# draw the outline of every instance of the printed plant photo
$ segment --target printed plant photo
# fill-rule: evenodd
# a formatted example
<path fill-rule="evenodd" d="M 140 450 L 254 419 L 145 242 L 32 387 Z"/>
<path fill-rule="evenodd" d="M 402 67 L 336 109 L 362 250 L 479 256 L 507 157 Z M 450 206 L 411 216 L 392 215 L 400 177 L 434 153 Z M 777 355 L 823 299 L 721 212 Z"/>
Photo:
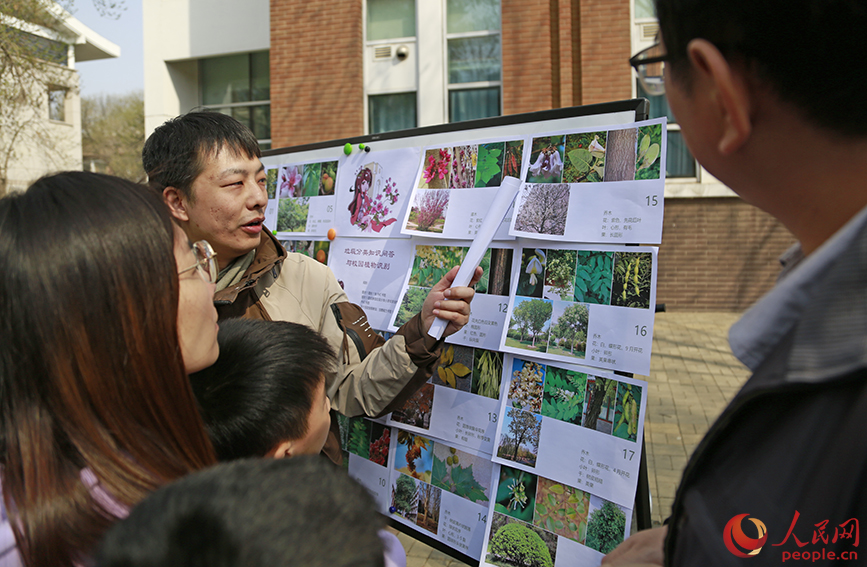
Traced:
<path fill-rule="evenodd" d="M 505 296 L 509 296 L 509 289 L 511 282 L 511 276 L 513 249 L 503 249 L 489 248 L 480 263 L 483 270 L 483 274 L 482 278 L 475 286 L 476 294 L 484 294 Z"/>
<path fill-rule="evenodd" d="M 279 240 L 287 252 L 302 254 L 315 259 L 323 264 L 327 264 L 330 247 L 330 241 L 292 240 L 284 240 Z"/>
<path fill-rule="evenodd" d="M 420 178 L 419 185 L 419 189 L 444 189 L 448 188 L 450 177 L 451 164 L 453 160 L 452 152 L 452 148 L 426 149 L 424 160 L 425 167 Z"/>
<path fill-rule="evenodd" d="M 536 413 L 541 410 L 541 406 L 545 376 L 545 365 L 536 362 L 514 358 L 511 373 L 511 379 L 507 398 L 508 406 Z"/>
<path fill-rule="evenodd" d="M 365 459 L 369 459 L 370 437 L 372 423 L 362 417 L 349 418 L 348 427 L 348 442 L 346 446 L 349 452 Z"/>
<path fill-rule="evenodd" d="M 438 283 L 453 267 L 460 265 L 468 248 L 467 247 L 451 246 L 417 245 L 408 284 L 412 286 L 431 287 Z"/>
<path fill-rule="evenodd" d="M 473 455 L 441 443 L 435 443 L 433 455 L 432 484 L 475 503 L 485 503 L 489 501 L 491 488 L 490 483 L 493 464 L 490 460 Z"/>
<path fill-rule="evenodd" d="M 568 184 L 527 184 L 521 190 L 521 199 L 515 222 L 515 230 L 527 233 L 555 235 L 564 235 L 569 207 L 570 190 Z"/>
<path fill-rule="evenodd" d="M 406 226 L 406 230 L 413 230 L 436 233 L 442 233 L 448 208 L 450 193 L 448 189 L 436 189 L 438 190 L 417 191 L 415 197 Z"/>
<path fill-rule="evenodd" d="M 425 484 L 409 476 L 402 474 L 397 478 L 392 486 L 392 497 L 389 510 L 392 514 L 398 515 L 411 522 L 415 523 L 418 510 L 418 490 L 420 485 Z"/>
<path fill-rule="evenodd" d="M 485 558 L 486 563 L 500 567 L 533 566 L 531 567 L 553 567 L 555 563 L 558 539 L 556 535 L 529 524 L 499 513 L 495 513 L 492 519 L 491 534 Z"/>
<path fill-rule="evenodd" d="M 302 163 L 297 165 L 290 165 L 281 167 L 278 182 L 279 191 L 278 196 L 279 199 L 284 199 L 303 196 L 302 181 L 304 166 Z"/>
<path fill-rule="evenodd" d="M 427 296 L 430 292 L 431 288 L 409 286 L 401 299 L 395 321 L 395 325 L 399 327 L 407 323 L 412 317 L 421 312 L 423 304 Z"/>
<path fill-rule="evenodd" d="M 433 456 L 433 440 L 398 429 L 398 441 L 394 465 L 396 471 L 406 474 L 413 478 L 429 483 L 431 479 Z"/>
<path fill-rule="evenodd" d="M 589 326 L 589 309 L 587 305 L 578 303 L 559 301 L 555 300 L 548 342 L 548 353 L 585 359 L 586 355 L 587 334 Z"/>
<path fill-rule="evenodd" d="M 654 125 L 638 127 L 638 142 L 635 168 L 635 180 L 652 179 L 659 179 L 661 167 L 660 161 L 662 129 L 662 124 L 656 124 Z"/>
<path fill-rule="evenodd" d="M 334 186 L 337 174 L 338 163 L 337 161 L 321 162 L 321 172 L 318 195 L 323 196 L 329 196 L 334 195 Z"/>
<path fill-rule="evenodd" d="M 426 383 L 408 399 L 401 408 L 394 410 L 391 415 L 392 420 L 401 423 L 422 429 L 429 429 L 435 390 L 434 386 L 430 383 Z"/>
<path fill-rule="evenodd" d="M 475 170 L 477 162 L 478 147 L 474 145 L 467 146 L 458 146 L 453 148 L 453 157 L 450 171 L 449 188 L 461 189 L 464 188 L 473 188 L 475 184 Z"/>
<path fill-rule="evenodd" d="M 503 177 L 508 176 L 521 179 L 521 171 L 523 159 L 523 152 L 524 144 L 523 140 L 507 141 L 505 147 L 505 157 L 503 165 Z"/>
<path fill-rule="evenodd" d="M 587 523 L 587 529 L 585 541 L 586 546 L 605 554 L 610 552 L 623 542 L 626 525 L 626 514 L 623 509 L 611 502 L 591 494 L 590 501 L 590 511 Z"/>
<path fill-rule="evenodd" d="M 603 433 L 612 434 L 618 381 L 609 378 L 594 376 L 587 376 L 587 389 L 585 395 L 584 414 L 582 420 L 583 427 Z"/>
<path fill-rule="evenodd" d="M 500 469 L 499 481 L 495 498 L 495 511 L 525 522 L 531 522 L 534 514 L 537 479 L 536 475 L 503 465 Z"/>
<path fill-rule="evenodd" d="M 279 172 L 279 168 L 269 168 L 266 173 L 266 188 L 269 200 L 277 198 L 277 183 Z"/>
<path fill-rule="evenodd" d="M 493 399 L 499 399 L 499 395 L 503 368 L 504 354 L 500 352 L 481 349 L 474 349 L 473 368 L 472 376 L 471 393 Z"/>
<path fill-rule="evenodd" d="M 604 181 L 632 181 L 635 175 L 635 163 L 637 132 L 636 127 L 609 131 L 606 149 L 606 162 L 604 174 Z"/>
<path fill-rule="evenodd" d="M 582 419 L 586 389 L 587 378 L 586 374 L 575 371 L 548 365 L 541 411 L 542 416 L 555 419 L 580 426 Z"/>
<path fill-rule="evenodd" d="M 478 154 L 475 178 L 475 187 L 479 188 L 490 187 L 498 187 L 502 184 L 503 171 L 503 167 L 505 156 L 505 142 L 496 142 L 498 143 L 482 144 L 478 145 Z"/>
<path fill-rule="evenodd" d="M 438 526 L 440 513 L 441 495 L 441 489 L 435 487 L 426 483 L 419 483 L 418 488 L 418 502 L 416 518 L 416 522 L 418 526 L 434 534 L 438 534 Z"/>
<path fill-rule="evenodd" d="M 288 198 L 279 200 L 278 211 L 277 232 L 305 232 L 309 210 L 309 198 Z"/>
<path fill-rule="evenodd" d="M 614 257 L 612 252 L 591 251 L 578 251 L 574 288 L 574 301 L 584 303 L 604 305 L 610 305 Z"/>
<path fill-rule="evenodd" d="M 390 440 L 390 428 L 377 422 L 369 422 L 371 430 L 370 433 L 369 456 L 369 460 L 381 466 L 386 466 L 388 457 Z"/>
<path fill-rule="evenodd" d="M 431 383 L 435 385 L 444 386 L 467 392 L 471 391 L 473 359 L 473 348 L 457 345 L 447 345 L 443 349 L 437 365 L 431 377 Z"/>
<path fill-rule="evenodd" d="M 500 444 L 497 449 L 497 456 L 531 467 L 535 467 L 537 458 L 542 422 L 542 417 L 529 412 L 513 408 L 507 408 L 505 416 Z"/>
<path fill-rule="evenodd" d="M 545 278 L 545 268 L 547 264 L 547 250 L 537 248 L 535 249 L 523 248 L 522 253 L 521 271 L 519 275 L 517 291 L 518 296 L 541 298 L 543 293 Z"/>
<path fill-rule="evenodd" d="M 565 157 L 565 167 L 563 177 L 563 183 L 602 182 L 604 176 L 606 144 L 607 136 L 606 132 L 574 133 L 566 136 Z"/>
<path fill-rule="evenodd" d="M 399 197 L 399 192 L 396 184 L 390 177 L 386 178 L 382 171 L 382 166 L 374 161 L 359 168 L 356 172 L 355 178 L 349 191 L 351 199 L 346 210 L 350 215 L 350 223 L 365 233 L 378 233 L 398 221 L 392 208 L 396 204 Z"/>
<path fill-rule="evenodd" d="M 553 309 L 553 302 L 550 300 L 516 297 L 507 333 L 506 346 L 537 352 L 547 352 L 548 335 Z"/>
<path fill-rule="evenodd" d="M 615 409 L 615 424 L 613 432 L 613 436 L 635 442 L 637 439 L 637 435 L 639 426 L 640 404 L 642 392 L 641 386 L 619 382 L 617 388 L 617 399 Z"/>
<path fill-rule="evenodd" d="M 559 535 L 583 544 L 585 540 L 591 495 L 579 489 L 544 478 L 539 476 L 537 486 L 537 491 L 533 523 L 537 526 Z"/>
<path fill-rule="evenodd" d="M 318 196 L 319 194 L 319 186 L 321 179 L 321 163 L 305 164 L 302 178 L 303 196 L 307 197 Z"/>
<path fill-rule="evenodd" d="M 625 307 L 647 309 L 651 308 L 650 303 L 652 272 L 652 254 L 644 252 L 616 252 L 614 262 L 611 305 Z"/>
<path fill-rule="evenodd" d="M 550 136 L 533 139 L 529 167 L 526 179 L 527 183 L 561 183 L 563 171 L 565 144 L 565 136 Z"/>
<path fill-rule="evenodd" d="M 545 272 L 545 285 L 543 289 L 543 298 L 547 299 L 572 301 L 573 296 L 574 277 L 576 272 L 576 260 L 577 252 L 573 250 L 567 250 L 549 249 L 548 253 L 547 264 Z"/>

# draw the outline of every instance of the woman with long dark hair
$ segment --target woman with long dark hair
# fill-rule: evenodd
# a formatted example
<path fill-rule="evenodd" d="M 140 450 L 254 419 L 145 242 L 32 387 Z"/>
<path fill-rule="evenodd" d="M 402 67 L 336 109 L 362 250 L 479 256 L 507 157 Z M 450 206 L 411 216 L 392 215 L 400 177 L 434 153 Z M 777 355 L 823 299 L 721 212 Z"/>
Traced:
<path fill-rule="evenodd" d="M 25 192 L 0 199 L 0 436 L 3 500 L 22 560 L 29 566 L 70 566 L 84 562 L 106 529 L 148 493 L 174 479 L 216 462 L 198 411 L 186 374 L 210 365 L 217 358 L 216 315 L 212 302 L 216 266 L 208 243 L 191 244 L 173 224 L 160 196 L 130 182 L 102 175 L 71 171 L 39 180 Z"/>

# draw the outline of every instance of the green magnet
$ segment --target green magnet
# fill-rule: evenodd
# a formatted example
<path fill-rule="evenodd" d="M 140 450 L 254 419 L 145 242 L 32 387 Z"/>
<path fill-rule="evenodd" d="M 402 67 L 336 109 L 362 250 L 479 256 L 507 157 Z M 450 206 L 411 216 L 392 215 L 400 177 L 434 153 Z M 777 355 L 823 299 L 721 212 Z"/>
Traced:
<path fill-rule="evenodd" d="M 350 143 L 346 143 L 344 146 L 343 150 L 345 155 L 350 155 L 352 151 L 352 146 Z"/>

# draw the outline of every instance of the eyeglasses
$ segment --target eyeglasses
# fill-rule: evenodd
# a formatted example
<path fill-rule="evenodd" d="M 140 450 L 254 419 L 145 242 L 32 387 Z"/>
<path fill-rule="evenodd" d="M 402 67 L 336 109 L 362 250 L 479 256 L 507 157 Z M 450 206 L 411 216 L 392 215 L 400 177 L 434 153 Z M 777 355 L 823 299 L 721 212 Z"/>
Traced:
<path fill-rule="evenodd" d="M 648 95 L 653 96 L 663 95 L 665 92 L 664 73 L 665 63 L 669 59 L 669 55 L 665 53 L 664 47 L 658 41 L 657 36 L 657 43 L 639 52 L 629 60 L 630 65 L 635 69 L 640 83 L 642 87 Z"/>
<path fill-rule="evenodd" d="M 191 244 L 197 263 L 177 273 L 180 275 L 192 270 L 196 269 L 201 278 L 208 283 L 216 283 L 217 279 L 218 271 L 216 260 L 216 253 L 207 241 L 202 240 Z"/>

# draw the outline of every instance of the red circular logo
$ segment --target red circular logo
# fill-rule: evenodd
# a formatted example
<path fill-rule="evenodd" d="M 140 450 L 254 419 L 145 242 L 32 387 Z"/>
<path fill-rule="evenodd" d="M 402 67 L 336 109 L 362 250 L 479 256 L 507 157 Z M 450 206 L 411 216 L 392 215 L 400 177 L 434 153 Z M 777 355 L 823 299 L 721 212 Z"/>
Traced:
<path fill-rule="evenodd" d="M 756 527 L 758 531 L 758 539 L 751 538 L 745 535 L 741 526 L 742 520 L 750 515 L 748 514 L 739 514 L 730 519 L 724 528 L 723 537 L 726 548 L 734 555 L 738 557 L 745 558 L 757 555 L 761 550 L 768 538 L 766 527 L 763 522 L 755 518 L 748 518 Z"/>

